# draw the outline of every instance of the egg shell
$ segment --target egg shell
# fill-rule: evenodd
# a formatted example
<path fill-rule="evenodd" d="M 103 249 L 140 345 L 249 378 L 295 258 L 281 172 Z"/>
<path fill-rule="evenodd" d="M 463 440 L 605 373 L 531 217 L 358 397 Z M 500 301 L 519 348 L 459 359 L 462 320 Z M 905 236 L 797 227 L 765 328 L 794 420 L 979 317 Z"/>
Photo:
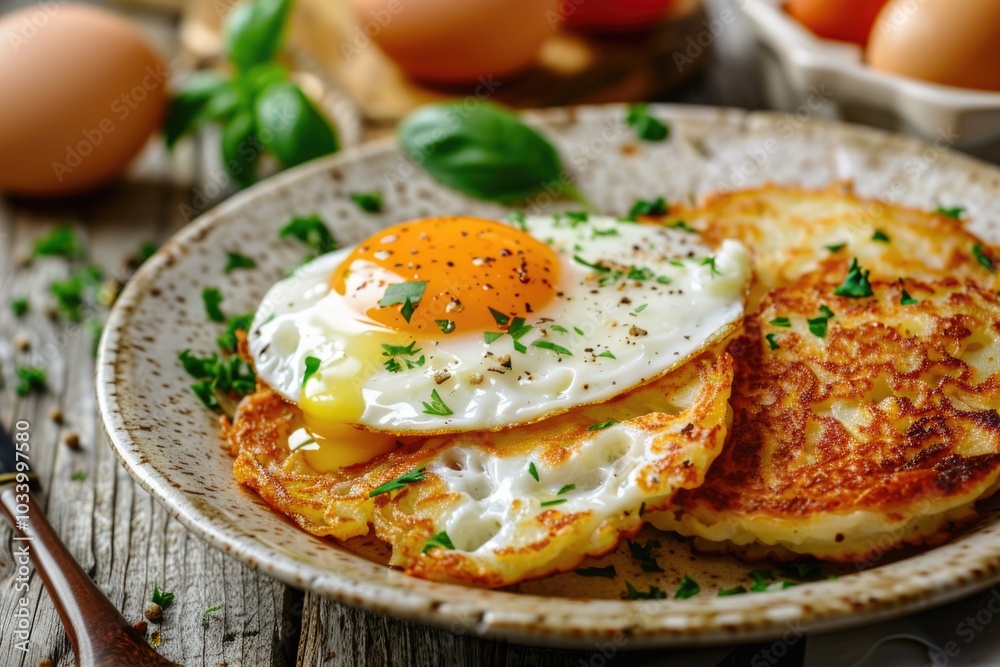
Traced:
<path fill-rule="evenodd" d="M 453 84 L 475 82 L 481 78 L 494 81 L 523 70 L 533 63 L 540 46 L 562 23 L 558 0 L 352 0 L 362 30 L 411 77 L 432 82 Z"/>
<path fill-rule="evenodd" d="M 90 6 L 52 3 L 24 8 L 0 18 L 0 91 L 4 91 L 0 114 L 0 188 L 11 193 L 33 196 L 71 194 L 105 184 L 120 174 L 161 123 L 168 80 L 167 66 L 130 22 L 112 12 Z"/>
<path fill-rule="evenodd" d="M 869 64 L 876 69 L 917 79 L 955 87 L 1000 91 L 1000 3 L 995 0 L 923 0 L 919 3 L 908 0 L 893 0 L 884 7 L 872 30 L 867 57 Z"/>

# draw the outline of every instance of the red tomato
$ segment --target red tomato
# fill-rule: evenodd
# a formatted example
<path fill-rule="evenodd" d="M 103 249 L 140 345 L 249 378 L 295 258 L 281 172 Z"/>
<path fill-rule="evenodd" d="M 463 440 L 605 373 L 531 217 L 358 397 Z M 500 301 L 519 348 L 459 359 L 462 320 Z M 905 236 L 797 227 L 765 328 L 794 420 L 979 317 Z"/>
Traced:
<path fill-rule="evenodd" d="M 865 47 L 867 43 L 872 27 L 879 12 L 889 0 L 788 0 L 785 6 L 786 11 L 815 34 L 824 38 L 855 43 Z"/>
<path fill-rule="evenodd" d="M 567 25 L 591 29 L 609 29 L 616 30 L 642 27 L 657 22 L 664 18 L 677 0 L 562 0 L 562 11 Z"/>

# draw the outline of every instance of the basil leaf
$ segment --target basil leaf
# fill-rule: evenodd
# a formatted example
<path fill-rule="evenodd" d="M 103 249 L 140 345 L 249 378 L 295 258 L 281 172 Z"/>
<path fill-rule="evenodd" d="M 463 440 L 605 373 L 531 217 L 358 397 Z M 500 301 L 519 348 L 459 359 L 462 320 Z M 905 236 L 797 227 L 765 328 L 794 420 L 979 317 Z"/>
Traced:
<path fill-rule="evenodd" d="M 425 105 L 405 118 L 399 126 L 398 135 L 402 148 L 413 162 L 420 165 L 434 178 L 446 186 L 475 198 L 506 203 L 517 203 L 540 191 L 560 189 L 573 199 L 584 201 L 574 186 L 566 181 L 560 156 L 552 145 L 539 133 L 526 125 L 515 115 L 494 104 L 484 102 L 470 109 L 462 102 Z"/>
<path fill-rule="evenodd" d="M 291 0 L 257 0 L 235 6 L 227 17 L 223 29 L 226 53 L 229 60 L 237 69 L 245 70 L 255 65 L 273 60 L 280 47 L 286 22 L 291 6 Z"/>
<path fill-rule="evenodd" d="M 255 114 L 259 134 L 265 139 L 264 146 L 276 156 L 284 168 L 292 167 L 320 156 L 336 152 L 339 148 L 337 136 L 331 124 L 295 84 L 285 82 L 270 85 L 259 94 L 255 106 Z"/>
<path fill-rule="evenodd" d="M 194 131 L 206 118 L 205 111 L 214 98 L 227 88 L 228 82 L 216 73 L 211 71 L 202 71 L 194 74 L 185 81 L 171 99 L 163 126 L 164 139 L 168 148 L 172 148 L 180 138 Z"/>
<path fill-rule="evenodd" d="M 256 170 L 261 150 L 252 115 L 248 112 L 242 110 L 222 129 L 222 156 L 226 172 L 242 187 L 246 187 L 256 181 Z"/>

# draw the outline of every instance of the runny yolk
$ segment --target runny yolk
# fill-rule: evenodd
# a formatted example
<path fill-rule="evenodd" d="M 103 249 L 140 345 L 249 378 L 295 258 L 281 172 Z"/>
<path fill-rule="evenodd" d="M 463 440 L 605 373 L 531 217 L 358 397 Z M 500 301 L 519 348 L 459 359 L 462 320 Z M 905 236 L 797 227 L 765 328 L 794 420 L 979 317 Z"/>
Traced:
<path fill-rule="evenodd" d="M 403 223 L 381 231 L 360 244 L 332 274 L 329 285 L 360 313 L 390 329 L 424 337 L 439 336 L 443 333 L 497 330 L 497 321 L 491 309 L 511 318 L 527 316 L 547 304 L 553 297 L 558 277 L 558 258 L 547 245 L 522 231 L 498 222 L 468 217 L 438 217 Z M 412 311 L 407 322 L 405 303 L 379 306 L 380 299 L 388 302 L 386 288 L 399 283 L 425 283 L 419 300 L 411 300 Z M 406 286 L 419 290 L 420 284 Z"/>

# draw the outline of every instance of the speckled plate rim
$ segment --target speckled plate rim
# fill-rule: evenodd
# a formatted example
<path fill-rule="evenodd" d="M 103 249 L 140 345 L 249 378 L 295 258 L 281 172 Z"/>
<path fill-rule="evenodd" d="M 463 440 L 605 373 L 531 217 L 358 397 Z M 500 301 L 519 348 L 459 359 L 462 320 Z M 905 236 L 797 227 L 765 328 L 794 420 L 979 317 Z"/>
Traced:
<path fill-rule="evenodd" d="M 185 227 L 147 263 L 127 285 L 111 313 L 101 340 L 96 378 L 98 405 L 112 448 L 131 476 L 191 532 L 263 573 L 296 588 L 308 590 L 351 605 L 456 632 L 534 645 L 592 648 L 611 639 L 618 648 L 681 647 L 752 641 L 780 637 L 789 631 L 825 632 L 882 620 L 943 604 L 1000 582 L 1000 527 L 994 522 L 971 531 L 958 540 L 904 560 L 830 581 L 803 585 L 765 595 L 647 601 L 584 600 L 484 590 L 419 580 L 369 562 L 373 577 L 347 576 L 316 566 L 248 532 L 206 502 L 180 490 L 167 471 L 155 469 L 143 454 L 144 432 L 125 423 L 119 398 L 128 393 L 123 366 L 129 351 L 121 346 L 130 326 L 131 314 L 170 264 L 176 247 L 197 243 L 232 214 L 264 198 L 289 192 L 298 183 L 340 166 L 396 150 L 392 138 L 343 152 L 277 175 L 237 195 Z M 677 123 L 692 118 L 726 124 L 777 126 L 788 118 L 780 114 L 659 104 L 660 111 Z M 928 145 L 906 137 L 840 123 L 808 121 L 820 131 L 864 139 L 914 155 Z M 565 122 L 578 113 L 612 117 L 624 113 L 619 105 L 534 112 L 530 117 L 540 124 Z M 966 157 L 947 154 L 941 158 L 945 168 L 986 173 L 996 181 L 997 169 Z"/>

